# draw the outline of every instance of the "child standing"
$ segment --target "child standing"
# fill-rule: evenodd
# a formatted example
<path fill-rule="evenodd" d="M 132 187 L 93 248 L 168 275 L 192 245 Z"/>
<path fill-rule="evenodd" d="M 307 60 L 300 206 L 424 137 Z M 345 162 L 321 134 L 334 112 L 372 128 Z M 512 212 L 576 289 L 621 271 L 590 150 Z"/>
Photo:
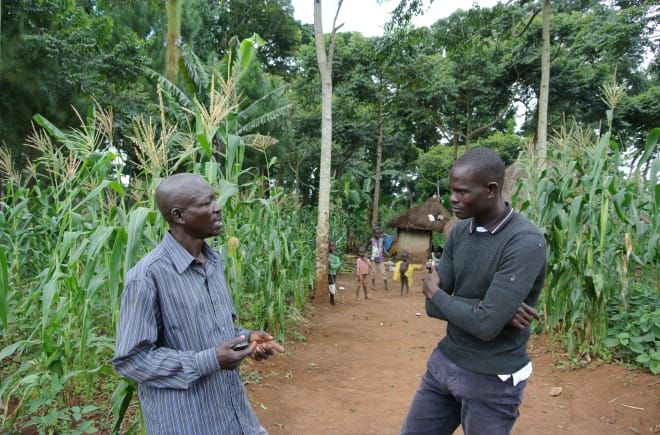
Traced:
<path fill-rule="evenodd" d="M 356 290 L 356 300 L 359 300 L 359 294 L 360 286 L 362 286 L 364 294 L 364 299 L 369 299 L 367 293 L 367 279 L 371 265 L 371 261 L 367 258 L 365 249 L 360 247 L 359 252 L 359 256 L 356 261 L 356 268 L 357 278 L 358 284 Z"/>
<path fill-rule="evenodd" d="M 329 252 L 328 256 L 329 262 L 329 271 L 328 278 L 330 298 L 330 304 L 335 305 L 336 281 L 336 275 L 341 264 L 341 259 L 336 253 L 336 243 L 333 241 L 329 241 Z"/>
<path fill-rule="evenodd" d="M 384 261 L 385 252 L 384 245 L 384 240 L 380 228 L 377 227 L 372 230 L 372 237 L 367 245 L 371 250 L 371 283 L 372 289 L 375 289 L 375 282 L 376 272 L 380 275 L 384 282 L 385 290 L 389 290 L 387 278 L 385 274 Z"/>
<path fill-rule="evenodd" d="M 401 256 L 401 260 L 396 263 L 394 273 L 393 280 L 401 282 L 401 297 L 403 294 L 404 286 L 406 290 L 406 294 L 409 294 L 409 285 L 413 278 L 413 271 L 411 266 L 408 260 L 408 254 L 405 250 Z"/>

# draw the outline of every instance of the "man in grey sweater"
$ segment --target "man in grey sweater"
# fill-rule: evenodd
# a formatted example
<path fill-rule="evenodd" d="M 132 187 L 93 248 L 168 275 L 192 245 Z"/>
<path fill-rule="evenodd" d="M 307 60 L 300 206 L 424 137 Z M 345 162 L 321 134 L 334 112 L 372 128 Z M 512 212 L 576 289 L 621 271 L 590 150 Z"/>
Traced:
<path fill-rule="evenodd" d="M 530 333 L 529 322 L 540 317 L 534 308 L 544 283 L 546 271 L 546 244 L 543 236 L 535 225 L 514 211 L 501 195 L 505 170 L 504 163 L 492 150 L 477 148 L 468 152 L 455 162 L 449 176 L 450 198 L 454 214 L 460 220 L 454 227 L 444 246 L 444 251 L 436 270 L 425 279 L 424 288 L 427 315 L 447 321 L 447 333 L 429 358 L 426 372 L 416 393 L 401 431 L 402 434 L 452 434 L 460 423 L 466 435 L 509 434 L 518 416 L 524 388 L 533 368 L 526 349 Z"/>

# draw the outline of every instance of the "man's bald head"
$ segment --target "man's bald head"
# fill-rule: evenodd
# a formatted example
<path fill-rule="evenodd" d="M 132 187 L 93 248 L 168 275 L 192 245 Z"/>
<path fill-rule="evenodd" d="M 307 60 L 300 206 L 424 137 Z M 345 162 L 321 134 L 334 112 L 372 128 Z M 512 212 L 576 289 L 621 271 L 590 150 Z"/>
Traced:
<path fill-rule="evenodd" d="M 173 175 L 162 180 L 156 190 L 156 203 L 159 210 L 165 219 L 171 223 L 172 219 L 171 209 L 175 208 L 186 208 L 190 203 L 193 197 L 202 189 L 208 189 L 209 185 L 204 178 L 195 174 L 183 173 Z"/>

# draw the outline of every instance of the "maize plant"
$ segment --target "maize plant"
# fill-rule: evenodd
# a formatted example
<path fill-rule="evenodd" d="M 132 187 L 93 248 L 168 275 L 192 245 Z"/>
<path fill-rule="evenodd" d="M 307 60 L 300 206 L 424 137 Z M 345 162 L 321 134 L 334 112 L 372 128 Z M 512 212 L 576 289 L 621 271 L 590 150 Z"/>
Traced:
<path fill-rule="evenodd" d="M 627 172 L 623 171 L 622 151 L 613 139 L 612 124 L 614 109 L 622 94 L 619 87 L 611 85 L 602 88 L 609 107 L 606 113 L 608 130 L 597 137 L 591 131 L 574 126 L 570 129 L 564 128 L 551 139 L 547 163 L 536 161 L 527 152 L 526 175 L 520 179 L 519 207 L 543 230 L 548 243 L 548 274 L 542 302 L 546 331 L 561 334 L 571 355 L 586 357 L 605 354 L 604 340 L 607 336 L 610 323 L 608 307 L 616 306 L 619 311 L 628 309 L 631 288 L 642 289 L 657 293 L 658 236 L 660 229 L 658 217 L 659 193 L 657 185 L 658 159 L 652 160 L 659 132 L 651 132 L 643 158 Z M 653 168 L 651 177 L 645 177 L 641 170 L 646 164 Z M 654 352 L 660 335 L 650 341 L 648 352 Z M 633 280 L 642 282 L 642 286 L 630 286 Z"/>

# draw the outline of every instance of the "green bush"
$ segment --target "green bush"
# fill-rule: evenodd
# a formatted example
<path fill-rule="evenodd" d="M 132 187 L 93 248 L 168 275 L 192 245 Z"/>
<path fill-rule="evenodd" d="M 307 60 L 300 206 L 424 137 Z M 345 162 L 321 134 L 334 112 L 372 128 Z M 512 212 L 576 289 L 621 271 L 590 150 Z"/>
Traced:
<path fill-rule="evenodd" d="M 636 284 L 631 291 L 631 295 L 628 299 L 628 310 L 622 310 L 620 304 L 609 304 L 608 309 L 608 333 L 603 343 L 609 350 L 614 358 L 634 366 L 648 369 L 655 375 L 660 374 L 660 309 L 660 297 L 656 289 L 646 287 Z"/>

